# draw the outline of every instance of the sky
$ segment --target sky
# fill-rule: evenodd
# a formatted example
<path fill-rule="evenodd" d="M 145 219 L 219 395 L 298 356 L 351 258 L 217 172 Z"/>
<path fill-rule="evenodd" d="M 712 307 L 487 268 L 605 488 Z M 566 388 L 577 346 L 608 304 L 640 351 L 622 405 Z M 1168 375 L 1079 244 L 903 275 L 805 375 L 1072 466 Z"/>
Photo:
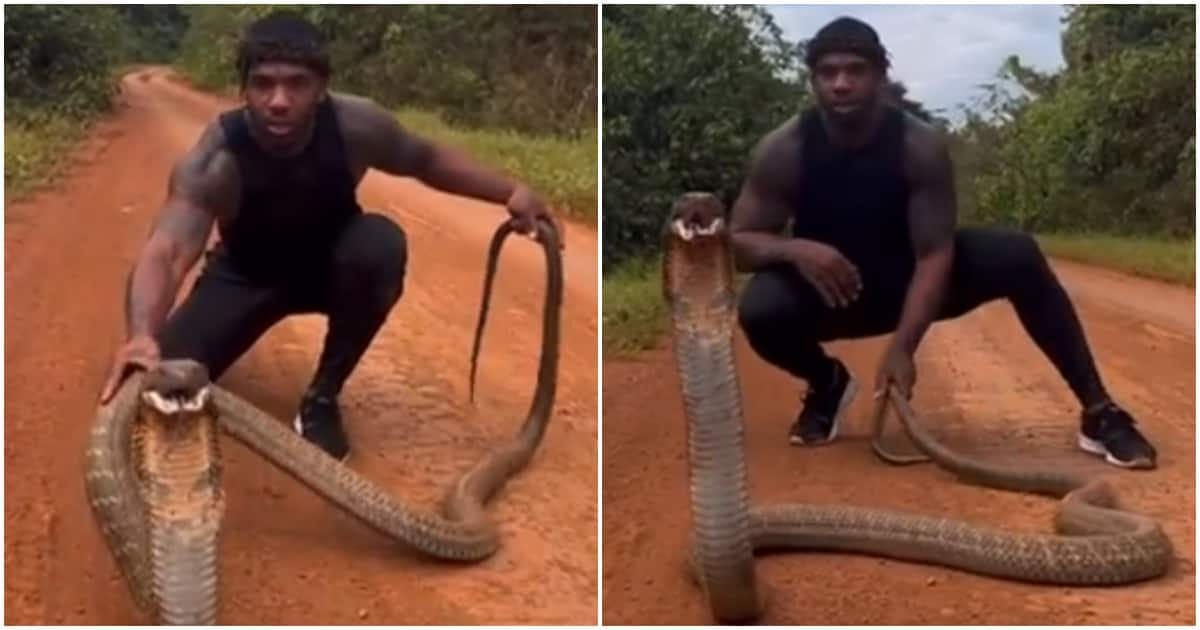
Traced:
<path fill-rule="evenodd" d="M 1044 72 L 1062 68 L 1060 19 L 1064 12 L 1064 5 L 808 5 L 802 6 L 772 5 L 766 7 L 774 16 L 786 39 L 792 42 L 811 38 L 819 28 L 836 17 L 845 15 L 861 19 L 874 27 L 890 54 L 892 65 L 891 76 L 908 86 L 908 97 L 923 103 L 927 109 L 944 109 L 940 114 L 955 122 L 961 121 L 958 104 L 971 101 L 979 95 L 978 84 L 993 81 L 1004 59 L 1011 54 L 1017 54 L 1025 65 Z"/>

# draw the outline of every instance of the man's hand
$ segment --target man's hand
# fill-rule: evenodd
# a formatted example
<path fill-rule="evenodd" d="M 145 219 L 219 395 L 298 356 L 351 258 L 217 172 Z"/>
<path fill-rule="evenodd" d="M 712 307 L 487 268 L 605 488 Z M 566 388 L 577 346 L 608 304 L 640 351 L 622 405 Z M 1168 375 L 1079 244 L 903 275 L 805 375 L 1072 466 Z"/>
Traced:
<path fill-rule="evenodd" d="M 126 342 L 117 352 L 107 381 L 101 394 L 101 404 L 107 404 L 115 394 L 120 385 L 133 369 L 140 368 L 144 370 L 149 370 L 154 368 L 160 360 L 160 349 L 156 340 L 152 337 L 142 335 L 135 337 Z"/>
<path fill-rule="evenodd" d="M 515 230 L 536 239 L 537 235 L 536 224 L 537 220 L 544 219 L 553 223 L 561 236 L 563 224 L 551 214 L 541 199 L 533 191 L 523 184 L 518 183 L 506 203 L 507 208 L 512 217 L 512 225 Z M 560 250 L 564 247 L 565 239 L 560 237 Z"/>
<path fill-rule="evenodd" d="M 876 398 L 886 395 L 887 388 L 891 385 L 895 385 L 906 398 L 911 399 L 912 391 L 916 378 L 915 368 L 912 354 L 899 346 L 894 344 L 889 347 L 879 366 L 876 378 L 875 391 Z"/>
<path fill-rule="evenodd" d="M 815 287 L 829 307 L 845 307 L 857 299 L 862 289 L 862 282 L 857 268 L 834 247 L 814 241 L 802 239 L 794 239 L 786 243 L 788 257 L 797 271 Z"/>

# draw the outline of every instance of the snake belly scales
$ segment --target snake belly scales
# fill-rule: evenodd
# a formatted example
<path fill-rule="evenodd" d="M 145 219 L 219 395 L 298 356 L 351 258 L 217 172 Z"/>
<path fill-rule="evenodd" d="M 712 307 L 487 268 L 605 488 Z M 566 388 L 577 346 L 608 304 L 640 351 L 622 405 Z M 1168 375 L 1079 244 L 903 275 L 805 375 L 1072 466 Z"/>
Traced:
<path fill-rule="evenodd" d="M 977 461 L 947 449 L 924 430 L 905 397 L 892 387 L 877 405 L 872 439 L 876 452 L 888 459 L 878 445 L 884 412 L 889 401 L 917 448 L 938 465 L 969 483 L 1060 498 L 1054 522 L 1056 534 L 1006 532 L 958 520 L 851 505 L 777 504 L 751 506 L 743 450 L 742 404 L 732 342 L 737 306 L 730 239 L 721 202 L 712 194 L 695 192 L 678 197 L 664 227 L 663 296 L 668 305 L 673 344 L 687 426 L 692 534 L 689 557 L 691 576 L 705 594 L 710 614 L 720 623 L 743 623 L 760 617 L 767 604 L 755 577 L 753 554 L 758 550 L 815 549 L 858 553 L 939 565 L 1004 579 L 1059 585 L 1114 585 L 1156 578 L 1167 571 L 1174 553 L 1171 543 L 1155 519 L 1120 509 L 1114 489 L 1104 481 L 1053 470 L 1035 470 L 1026 465 L 1003 466 Z"/>
<path fill-rule="evenodd" d="M 220 525 L 224 510 L 218 428 L 228 432 L 307 487 L 371 527 L 434 558 L 467 563 L 486 559 L 500 547 L 500 531 L 486 515 L 485 504 L 509 479 L 525 468 L 539 447 L 551 416 L 556 391 L 563 278 L 558 230 L 548 221 L 538 221 L 536 229 L 546 260 L 546 288 L 542 321 L 542 340 L 536 385 L 527 417 L 515 436 L 490 452 L 454 482 L 444 498 L 441 515 L 417 509 L 390 495 L 387 490 L 338 462 L 253 405 L 211 382 L 203 365 L 187 360 L 162 361 L 154 370 L 133 372 L 109 403 L 101 407 L 93 423 L 86 454 L 85 490 L 96 521 L 138 608 L 162 624 L 213 624 L 218 619 L 218 556 Z M 506 221 L 496 231 L 489 246 L 487 268 L 471 360 L 471 387 L 473 396 L 475 369 L 499 252 L 514 228 Z"/>

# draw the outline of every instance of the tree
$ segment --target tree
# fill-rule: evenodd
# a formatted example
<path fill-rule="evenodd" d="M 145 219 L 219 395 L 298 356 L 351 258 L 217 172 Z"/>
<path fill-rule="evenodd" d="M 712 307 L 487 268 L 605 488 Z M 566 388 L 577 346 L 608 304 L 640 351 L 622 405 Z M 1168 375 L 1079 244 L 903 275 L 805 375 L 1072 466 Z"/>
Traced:
<path fill-rule="evenodd" d="M 757 7 L 668 6 L 608 6 L 604 7 L 603 183 L 604 270 L 626 259 L 653 251 L 666 212 L 675 196 L 690 190 L 708 190 L 731 205 L 753 147 L 762 136 L 798 111 L 808 100 L 792 45 L 784 41 L 770 14 Z"/>

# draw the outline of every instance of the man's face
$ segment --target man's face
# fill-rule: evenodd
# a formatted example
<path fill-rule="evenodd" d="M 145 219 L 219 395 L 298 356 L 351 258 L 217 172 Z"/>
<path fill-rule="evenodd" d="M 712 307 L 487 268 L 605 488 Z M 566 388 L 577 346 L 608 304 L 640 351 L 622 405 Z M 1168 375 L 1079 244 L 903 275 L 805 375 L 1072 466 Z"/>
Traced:
<path fill-rule="evenodd" d="M 866 58 L 850 53 L 835 52 L 823 55 L 813 70 L 811 80 L 818 103 L 833 120 L 840 122 L 855 122 L 865 119 L 878 98 L 881 75 Z"/>
<path fill-rule="evenodd" d="M 297 149 L 306 138 L 307 129 L 315 114 L 317 106 L 326 89 L 325 79 L 305 66 L 282 62 L 267 62 L 254 65 L 249 72 L 244 90 L 244 97 L 254 125 L 261 141 L 270 152 L 287 153 Z"/>

